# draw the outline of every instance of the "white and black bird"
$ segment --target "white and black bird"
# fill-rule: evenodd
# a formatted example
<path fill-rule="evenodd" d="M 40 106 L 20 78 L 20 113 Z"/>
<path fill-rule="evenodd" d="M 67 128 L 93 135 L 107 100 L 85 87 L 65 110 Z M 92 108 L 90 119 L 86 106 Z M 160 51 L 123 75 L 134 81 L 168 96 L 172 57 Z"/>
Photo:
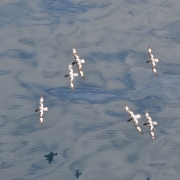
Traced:
<path fill-rule="evenodd" d="M 43 115 L 44 111 L 48 111 L 50 109 L 48 107 L 44 107 L 44 98 L 45 97 L 41 96 L 39 102 L 39 108 L 35 110 L 35 112 L 39 112 L 39 116 L 40 124 L 43 125 Z"/>
<path fill-rule="evenodd" d="M 78 71 L 80 75 L 83 79 L 85 79 L 84 74 L 82 68 L 82 64 L 86 62 L 84 59 L 80 59 L 77 53 L 75 52 L 77 52 L 74 46 L 73 46 L 72 50 L 74 58 L 75 56 L 75 61 L 71 63 L 73 64 L 71 65 L 75 65 L 75 63 L 78 67 Z"/>
<path fill-rule="evenodd" d="M 152 138 L 153 139 L 155 140 L 156 139 L 154 131 L 154 125 L 155 125 L 159 124 L 155 121 L 152 121 L 152 119 L 149 115 L 148 111 L 145 112 L 145 116 L 148 120 L 147 123 L 144 123 L 144 126 L 149 126 L 149 131 Z"/>
<path fill-rule="evenodd" d="M 69 77 L 69 81 L 71 89 L 74 90 L 74 83 L 73 85 L 74 81 L 74 77 L 77 76 L 78 76 L 78 74 L 73 72 L 72 65 L 72 63 L 70 63 L 68 67 L 69 71 L 70 72 L 66 75 L 65 76 L 65 77 Z"/>
<path fill-rule="evenodd" d="M 140 114 L 134 115 L 135 114 L 131 111 L 130 111 L 129 107 L 125 104 L 125 106 L 124 106 L 126 111 L 130 116 L 130 118 L 126 121 L 128 122 L 133 121 L 134 123 L 135 128 L 143 135 L 143 133 L 140 126 L 139 127 L 138 119 L 142 117 L 141 116 Z"/>
<path fill-rule="evenodd" d="M 152 53 L 152 51 L 150 45 L 148 47 L 148 53 L 150 57 L 151 58 L 147 61 L 145 62 L 147 63 L 151 63 L 153 73 L 157 76 L 156 63 L 160 61 L 159 59 L 155 59 Z"/>

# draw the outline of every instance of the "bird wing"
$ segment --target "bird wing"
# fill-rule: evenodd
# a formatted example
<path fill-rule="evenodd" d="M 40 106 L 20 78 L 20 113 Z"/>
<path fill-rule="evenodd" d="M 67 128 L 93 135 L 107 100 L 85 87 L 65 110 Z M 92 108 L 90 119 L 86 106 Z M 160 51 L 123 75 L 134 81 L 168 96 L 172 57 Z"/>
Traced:
<path fill-rule="evenodd" d="M 149 126 L 149 131 L 152 138 L 153 139 L 155 140 L 156 139 L 154 131 L 154 127 L 153 126 Z"/>
<path fill-rule="evenodd" d="M 152 122 L 152 120 L 150 116 L 149 115 L 148 111 L 146 111 L 145 114 L 145 116 L 148 120 L 148 122 Z"/>
<path fill-rule="evenodd" d="M 74 78 L 72 77 L 71 76 L 69 81 L 71 89 L 74 90 L 74 83 L 73 85 L 74 81 Z"/>
<path fill-rule="evenodd" d="M 41 96 L 39 101 L 39 105 L 42 106 L 43 106 L 44 98 L 45 97 Z"/>
<path fill-rule="evenodd" d="M 77 53 L 73 54 L 73 55 L 76 61 L 77 58 L 78 60 L 79 58 L 79 57 Z"/>
<path fill-rule="evenodd" d="M 152 51 L 150 47 L 150 44 L 148 47 L 148 53 L 151 59 L 153 56 Z"/>
<path fill-rule="evenodd" d="M 68 67 L 69 71 L 72 72 L 73 72 L 72 65 L 72 63 L 70 63 Z"/>
<path fill-rule="evenodd" d="M 157 72 L 156 67 L 152 66 L 152 70 L 155 75 L 157 76 Z"/>
<path fill-rule="evenodd" d="M 74 46 L 73 45 L 72 52 L 74 55 L 76 52 L 76 50 Z"/>
<path fill-rule="evenodd" d="M 71 81 L 70 85 L 72 90 L 74 90 L 74 85 Z"/>
<path fill-rule="evenodd" d="M 134 125 L 137 130 L 143 135 L 143 133 L 140 126 L 139 125 L 138 121 L 134 121 Z"/>
<path fill-rule="evenodd" d="M 79 58 L 79 57 L 76 50 L 74 46 L 73 45 L 72 52 L 75 59 L 78 58 Z"/>
<path fill-rule="evenodd" d="M 40 118 L 40 124 L 43 125 L 43 118 Z"/>
<path fill-rule="evenodd" d="M 39 116 L 40 124 L 43 125 L 43 111 L 40 111 Z"/>
<path fill-rule="evenodd" d="M 127 113 L 131 115 L 133 115 L 135 114 L 131 111 L 130 110 L 128 106 L 126 105 L 124 106 Z"/>
<path fill-rule="evenodd" d="M 83 70 L 79 71 L 80 75 L 83 79 L 85 79 L 83 71 L 81 71 Z"/>
<path fill-rule="evenodd" d="M 79 62 L 77 63 L 78 67 L 78 71 L 82 71 L 82 64 Z"/>

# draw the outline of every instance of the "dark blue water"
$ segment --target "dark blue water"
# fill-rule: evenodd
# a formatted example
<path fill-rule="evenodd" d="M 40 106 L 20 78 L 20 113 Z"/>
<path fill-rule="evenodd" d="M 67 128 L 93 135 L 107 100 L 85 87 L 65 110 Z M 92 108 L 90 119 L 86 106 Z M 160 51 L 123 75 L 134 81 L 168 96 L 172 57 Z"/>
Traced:
<path fill-rule="evenodd" d="M 7 180 L 44 180 L 55 179 L 71 180 L 77 178 L 87 180 L 148 180 L 179 180 L 180 175 L 179 168 L 180 164 L 179 157 L 180 142 L 179 138 L 180 132 L 179 123 L 180 113 L 179 109 L 180 97 L 180 71 L 179 46 L 180 38 L 179 1 L 161 1 L 155 2 L 141 1 L 110 1 L 104 0 L 100 1 L 38 0 L 8 0 L 0 2 L 0 93 L 1 106 L 0 115 L 0 179 Z M 127 123 L 129 117 L 124 109 L 125 102 L 135 114 L 141 113 L 142 117 L 139 121 L 141 126 L 145 121 L 144 112 L 148 110 L 152 118 L 160 123 L 155 127 L 156 141 L 152 140 L 149 134 L 148 127 L 143 127 L 144 136 L 138 133 L 132 123 Z M 74 81 L 75 91 L 70 90 L 68 79 L 63 76 L 68 73 L 68 64 L 74 60 L 72 55 L 71 46 L 75 46 L 81 58 L 87 59 L 83 67 L 85 75 L 85 80 L 77 76 Z M 154 56 L 161 60 L 157 65 L 158 77 L 153 75 L 150 64 L 145 63 L 148 59 L 147 47 L 150 43 Z M 38 102 L 41 95 L 45 98 L 45 105 L 51 109 L 44 114 L 44 125 L 40 125 L 38 115 L 34 111 L 38 106 Z M 58 155 L 47 156 L 52 152 Z M 77 171 L 83 174 L 77 177 Z M 77 67 L 73 66 L 74 70 L 77 73 Z"/>

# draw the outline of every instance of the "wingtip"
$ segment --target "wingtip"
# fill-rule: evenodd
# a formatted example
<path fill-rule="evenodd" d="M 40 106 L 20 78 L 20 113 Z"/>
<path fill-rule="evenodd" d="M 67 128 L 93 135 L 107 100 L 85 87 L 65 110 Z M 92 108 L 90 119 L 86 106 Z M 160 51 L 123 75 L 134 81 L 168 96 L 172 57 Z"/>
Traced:
<path fill-rule="evenodd" d="M 72 46 L 72 50 L 74 50 L 75 49 L 76 51 L 75 46 Z"/>
<path fill-rule="evenodd" d="M 124 107 L 126 111 L 129 109 L 127 105 L 125 104 L 124 103 Z"/>

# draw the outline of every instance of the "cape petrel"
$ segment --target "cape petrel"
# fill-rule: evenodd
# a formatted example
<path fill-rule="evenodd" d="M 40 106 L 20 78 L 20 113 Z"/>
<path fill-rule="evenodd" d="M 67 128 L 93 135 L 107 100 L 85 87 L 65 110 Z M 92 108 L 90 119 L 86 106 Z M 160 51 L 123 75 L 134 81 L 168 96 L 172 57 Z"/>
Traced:
<path fill-rule="evenodd" d="M 72 63 L 70 63 L 68 67 L 69 71 L 69 73 L 63 77 L 68 77 L 69 75 L 69 81 L 71 89 L 74 90 L 74 86 L 73 81 L 74 83 L 74 77 L 77 76 L 78 76 L 78 74 L 73 72 L 72 65 Z"/>
<path fill-rule="evenodd" d="M 144 123 L 144 126 L 149 126 L 149 131 L 152 138 L 153 139 L 155 140 L 156 138 L 154 132 L 154 125 L 155 125 L 159 124 L 155 121 L 152 121 L 152 119 L 149 115 L 148 111 L 147 110 L 145 113 L 146 118 L 148 119 L 147 123 Z"/>
<path fill-rule="evenodd" d="M 125 104 L 125 106 L 124 106 L 127 113 L 130 115 L 130 119 L 127 120 L 127 122 L 133 121 L 134 123 L 135 128 L 143 135 L 143 133 L 139 125 L 138 120 L 140 117 L 141 119 L 141 115 L 140 114 L 134 115 L 135 114 L 131 111 L 130 111 L 129 107 Z"/>
<path fill-rule="evenodd" d="M 45 97 L 41 96 L 39 102 L 39 108 L 35 110 L 35 112 L 39 112 L 39 116 L 40 124 L 43 125 L 43 115 L 44 111 L 48 111 L 49 110 L 48 107 L 44 107 L 44 98 Z"/>
<path fill-rule="evenodd" d="M 71 63 L 73 64 L 71 65 L 75 65 L 75 63 L 78 67 L 78 71 L 80 75 L 83 79 L 85 79 L 84 74 L 82 68 L 82 63 L 83 63 L 87 62 L 83 59 L 80 59 L 77 53 L 75 52 L 77 52 L 74 46 L 73 46 L 72 50 L 74 58 L 75 56 L 75 61 Z"/>
<path fill-rule="evenodd" d="M 160 61 L 159 59 L 155 59 L 152 53 L 152 51 L 150 45 L 148 47 L 148 53 L 150 57 L 151 58 L 147 61 L 145 62 L 147 63 L 151 63 L 153 73 L 157 76 L 156 63 Z"/>

